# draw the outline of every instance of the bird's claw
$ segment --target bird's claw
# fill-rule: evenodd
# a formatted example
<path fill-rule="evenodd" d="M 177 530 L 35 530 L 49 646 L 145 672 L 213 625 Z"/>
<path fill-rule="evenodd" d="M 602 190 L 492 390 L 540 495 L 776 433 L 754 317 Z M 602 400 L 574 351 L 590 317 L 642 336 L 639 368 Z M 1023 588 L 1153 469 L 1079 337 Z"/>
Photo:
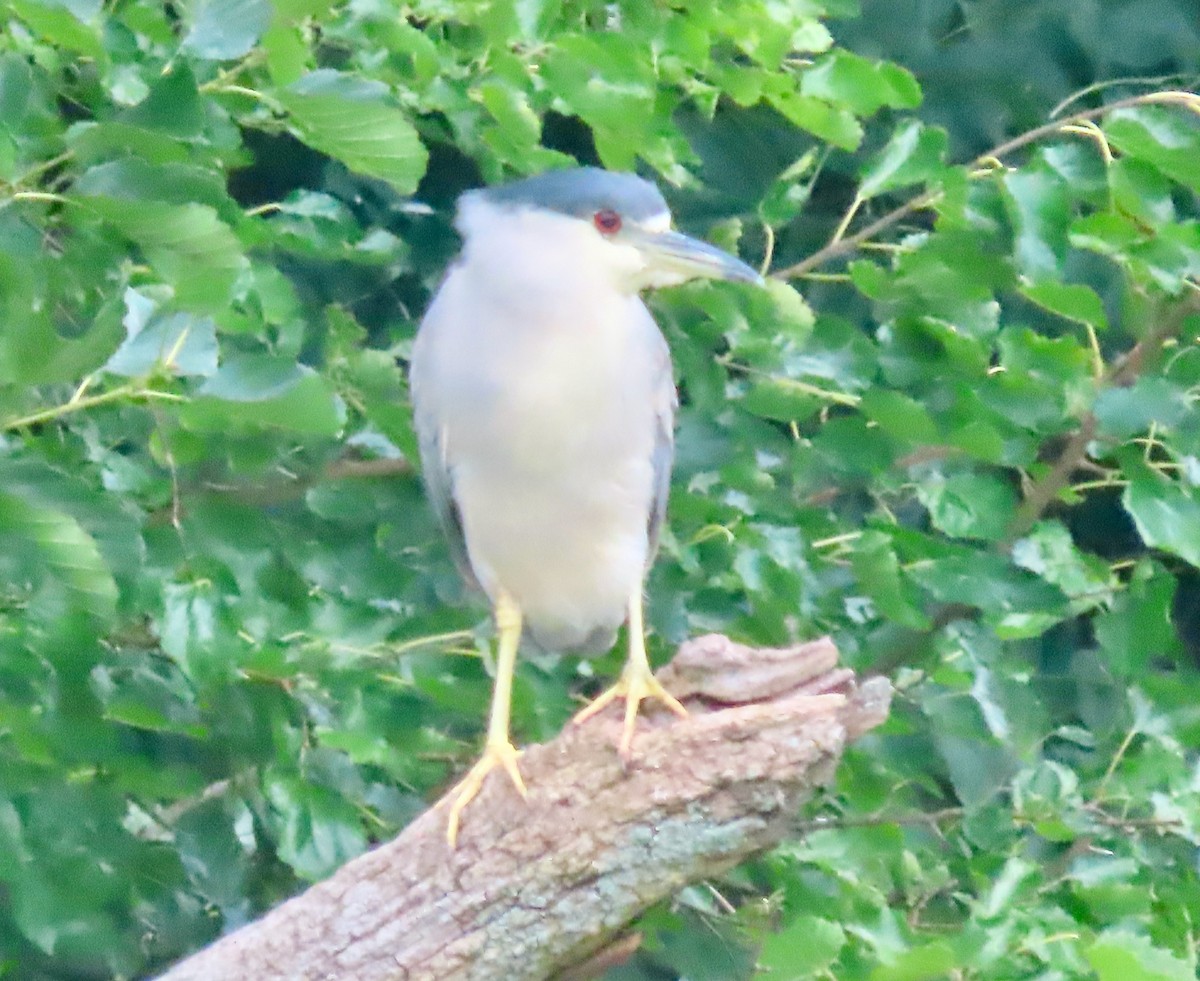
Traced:
<path fill-rule="evenodd" d="M 622 761 L 628 763 L 632 754 L 632 746 L 640 703 L 646 699 L 655 698 L 681 717 L 687 717 L 688 711 L 677 698 L 667 691 L 650 670 L 628 669 L 617 682 L 580 711 L 573 720 L 577 726 L 600 712 L 612 702 L 620 698 L 625 700 L 625 713 L 622 734 L 618 747 Z"/>
<path fill-rule="evenodd" d="M 521 753 L 507 740 L 487 743 L 484 753 L 452 791 L 454 797 L 449 809 L 447 825 L 447 841 L 451 849 L 455 848 L 463 810 L 477 795 L 491 770 L 500 767 L 506 771 L 515 787 L 523 798 L 528 794 L 517 764 Z"/>

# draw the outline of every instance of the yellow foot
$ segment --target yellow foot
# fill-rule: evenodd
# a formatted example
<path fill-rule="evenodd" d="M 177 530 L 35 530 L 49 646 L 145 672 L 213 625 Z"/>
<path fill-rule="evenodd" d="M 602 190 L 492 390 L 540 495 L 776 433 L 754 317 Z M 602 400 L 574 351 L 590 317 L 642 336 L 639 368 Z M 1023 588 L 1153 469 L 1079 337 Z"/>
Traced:
<path fill-rule="evenodd" d="M 522 797 L 526 796 L 526 788 L 517 765 L 520 753 L 508 740 L 486 744 L 482 756 L 454 789 L 456 794 L 449 810 L 447 829 L 447 841 L 452 850 L 456 845 L 462 811 L 478 794 L 488 773 L 498 766 L 505 770 Z"/>
<path fill-rule="evenodd" d="M 623 729 L 619 747 L 619 753 L 623 761 L 628 762 L 631 756 L 632 745 L 640 703 L 647 698 L 656 698 L 681 717 L 688 717 L 687 709 L 672 695 L 667 691 L 648 669 L 638 669 L 628 665 L 620 680 L 579 712 L 574 718 L 574 724 L 580 724 L 601 711 L 614 700 L 624 698 L 626 703 Z"/>

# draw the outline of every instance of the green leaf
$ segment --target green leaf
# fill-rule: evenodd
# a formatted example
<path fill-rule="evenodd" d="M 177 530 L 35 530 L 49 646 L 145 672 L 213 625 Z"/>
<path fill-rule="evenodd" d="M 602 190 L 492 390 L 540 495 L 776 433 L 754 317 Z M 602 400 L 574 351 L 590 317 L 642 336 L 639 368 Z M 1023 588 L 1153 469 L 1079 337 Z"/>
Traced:
<path fill-rule="evenodd" d="M 139 522 L 131 514 L 126 502 L 116 496 L 100 492 L 89 476 L 69 474 L 52 466 L 42 457 L 32 454 L 24 458 L 0 457 L 0 487 L 25 500 L 70 516 L 97 545 L 104 563 L 125 590 L 130 589 L 144 570 L 146 555 Z"/>
<path fill-rule="evenodd" d="M 1169 951 L 1156 946 L 1147 938 L 1122 930 L 1107 930 L 1084 951 L 1085 957 L 1096 973 L 1100 981 L 1195 981 L 1195 967 Z"/>
<path fill-rule="evenodd" d="M 219 800 L 210 800 L 188 809 L 173 829 L 190 883 L 197 893 L 220 910 L 227 919 L 237 919 L 246 915 L 249 906 L 246 895 L 249 868 L 244 860 L 243 846 L 227 811 L 228 805 Z"/>
<path fill-rule="evenodd" d="M 1195 567 L 1200 568 L 1200 501 L 1193 490 L 1177 483 L 1148 474 L 1138 474 L 1133 477 L 1123 493 L 1122 504 L 1133 518 L 1140 536 L 1147 546 L 1160 549 L 1183 559 Z"/>
<path fill-rule="evenodd" d="M 249 265 L 236 235 L 209 206 L 191 203 L 179 205 L 160 202 L 124 200 L 106 197 L 81 199 L 93 210 L 139 246 L 158 274 L 174 288 L 177 301 L 197 312 L 217 312 L 227 309 L 234 283 L 241 272 Z"/>
<path fill-rule="evenodd" d="M 1031 891 L 1031 887 L 1036 888 L 1038 865 L 1018 856 L 1010 856 L 999 875 L 995 877 L 988 892 L 982 899 L 979 914 L 983 919 L 992 920 L 1002 919 L 1009 912 L 1015 901 L 1020 901 Z"/>
<path fill-rule="evenodd" d="M 865 531 L 855 545 L 852 560 L 852 566 L 858 585 L 870 598 L 882 616 L 910 629 L 927 630 L 931 621 L 922 608 L 920 593 L 900 568 L 900 564 L 888 536 L 878 531 Z"/>
<path fill-rule="evenodd" d="M 18 390 L 33 394 L 31 386 L 77 380 L 82 375 L 97 368 L 120 341 L 120 325 L 115 310 L 102 308 L 96 311 L 95 319 L 86 331 L 74 337 L 63 336 L 55 326 L 63 323 L 57 312 L 40 309 L 42 297 L 39 285 L 47 271 L 27 258 L 23 260 L 0 251 L 0 316 L 16 329 L 0 330 L 0 385 L 14 386 Z"/>
<path fill-rule="evenodd" d="M 120 115 L 119 122 L 129 125 L 162 132 L 181 139 L 187 139 L 199 136 L 203 129 L 205 108 L 194 76 L 186 60 L 174 65 L 152 82 L 150 91 L 146 98 Z"/>
<path fill-rule="evenodd" d="M 920 88 L 912 74 L 895 64 L 868 60 L 843 49 L 836 49 L 820 59 L 801 76 L 800 95 L 808 97 L 818 98 L 836 106 L 846 105 L 858 116 L 871 116 L 883 107 L 912 109 L 920 104 L 921 96 Z"/>
<path fill-rule="evenodd" d="M 1131 216 L 1153 231 L 1162 232 L 1176 221 L 1178 216 L 1175 205 L 1173 183 L 1154 166 L 1135 157 L 1119 157 L 1109 167 L 1110 192 L 1115 209 Z M 1147 244 L 1154 244 L 1152 237 Z"/>
<path fill-rule="evenodd" d="M 527 93 L 515 89 L 509 85 L 489 80 L 478 87 L 478 96 L 481 102 L 497 122 L 503 145 L 510 148 L 513 153 L 528 153 L 537 143 L 541 135 L 541 123 L 531 106 Z M 496 146 L 498 141 L 493 140 L 491 145 Z"/>
<path fill-rule="evenodd" d="M 185 163 L 188 156 L 187 148 L 170 134 L 116 121 L 101 123 L 85 121 L 73 125 L 66 134 L 66 143 L 83 166 L 124 154 L 129 154 L 150 164 Z"/>
<path fill-rule="evenodd" d="M 551 92 L 592 128 L 601 160 L 610 168 L 631 169 L 638 152 L 646 154 L 663 117 L 656 107 L 656 78 L 651 64 L 645 59 L 643 45 L 623 32 L 597 32 L 586 34 L 565 34 L 560 36 L 541 62 L 540 70 Z"/>
<path fill-rule="evenodd" d="M 428 154 L 404 112 L 388 103 L 388 91 L 385 86 L 326 69 L 310 73 L 278 95 L 279 101 L 287 108 L 299 138 L 316 149 L 340 161 L 352 170 L 388 181 L 402 193 L 413 192 L 425 170 Z"/>
<path fill-rule="evenodd" d="M 218 371 L 201 385 L 195 398 L 182 409 L 181 417 L 188 426 L 201 431 L 218 432 L 229 427 L 264 427 L 322 436 L 331 436 L 339 432 L 344 422 L 344 409 L 335 398 L 327 382 L 310 369 L 285 359 L 262 355 L 241 355 L 226 359 Z"/>
<path fill-rule="evenodd" d="M 788 423 L 802 421 L 811 417 L 826 404 L 807 387 L 801 387 L 788 378 L 754 380 L 742 401 L 745 410 L 759 417 Z"/>
<path fill-rule="evenodd" d="M 926 407 L 919 402 L 900 392 L 882 387 L 874 387 L 865 392 L 859 407 L 861 412 L 891 436 L 912 445 L 935 444 L 941 440 L 938 428 Z"/>
<path fill-rule="evenodd" d="M 235 402 L 260 402 L 281 397 L 292 390 L 305 378 L 311 376 L 312 372 L 290 360 L 263 355 L 243 355 L 228 359 L 217 374 L 202 386 L 200 394 Z"/>
<path fill-rule="evenodd" d="M 341 375 L 351 389 L 346 395 L 348 401 L 361 405 L 365 417 L 396 447 L 411 459 L 416 459 L 417 443 L 408 406 L 403 374 L 392 357 L 384 352 L 367 349 L 350 353 Z"/>
<path fill-rule="evenodd" d="M 789 87 L 783 91 L 770 93 L 766 98 L 791 123 L 840 148 L 851 151 L 856 150 L 863 138 L 863 129 L 852 113 L 843 108 L 831 105 L 823 100 L 798 94 Z"/>
<path fill-rule="evenodd" d="M 158 637 L 164 652 L 171 656 L 191 678 L 197 678 L 204 672 L 206 653 L 213 651 L 218 633 L 216 603 L 220 596 L 210 581 L 183 583 L 166 583 L 162 589 L 162 615 L 157 627 Z"/>
<path fill-rule="evenodd" d="M 1088 286 L 1081 284 L 1069 284 L 1049 279 L 1035 284 L 1021 287 L 1021 292 L 1034 303 L 1060 316 L 1104 330 L 1108 329 L 1108 321 L 1100 297 Z"/>
<path fill-rule="evenodd" d="M 947 144 L 947 135 L 942 129 L 926 128 L 920 121 L 911 120 L 904 123 L 894 131 L 886 146 L 867 163 L 860 176 L 859 196 L 864 200 L 895 189 L 932 180 L 942 171 Z"/>
<path fill-rule="evenodd" d="M 1099 209 L 1108 205 L 1108 176 L 1102 155 L 1096 152 L 1096 148 L 1085 141 L 1074 139 L 1068 142 L 1045 145 L 1040 154 L 1045 163 L 1071 187 L 1073 193 L 1083 197 Z"/>
<path fill-rule="evenodd" d="M 26 542 L 33 546 L 39 559 L 63 587 L 73 608 L 85 614 L 99 625 L 106 625 L 112 621 L 116 609 L 117 589 L 115 581 L 94 540 L 73 517 L 6 491 L 0 491 L 0 533 Z"/>
<path fill-rule="evenodd" d="M 1105 119 L 1104 128 L 1106 136 L 1123 153 L 1151 164 L 1167 177 L 1188 187 L 1195 192 L 1200 192 L 1200 134 L 1193 120 L 1178 108 L 1145 107 L 1116 110 Z"/>
<path fill-rule="evenodd" d="M 1113 594 L 1116 584 L 1105 563 L 1095 557 L 1086 555 L 1077 548 L 1067 528 L 1058 521 L 1044 521 L 1038 523 L 1026 537 L 1012 544 L 1013 563 L 1036 574 L 1059 588 L 1069 597 L 1077 601 L 1074 607 L 1078 610 L 1093 608 L 1106 602 Z"/>
<path fill-rule="evenodd" d="M 1048 170 L 1027 168 L 1006 173 L 1002 180 L 1015 234 L 1016 257 L 1021 271 L 1033 281 L 1059 278 L 1067 244 L 1067 231 L 1071 218 L 1069 193 L 1059 176 Z"/>
<path fill-rule="evenodd" d="M 1097 616 L 1094 621 L 1096 639 L 1110 669 L 1122 678 L 1139 678 L 1151 663 L 1160 658 L 1176 659 L 1181 652 L 1181 642 L 1172 619 L 1173 600 L 1180 587 L 1175 578 L 1152 562 L 1143 560 L 1136 569 L 1128 588 L 1114 599 L 1109 609 Z"/>
<path fill-rule="evenodd" d="M 784 930 L 768 936 L 758 954 L 757 965 L 764 978 L 782 981 L 809 976 L 827 970 L 847 943 L 846 933 L 836 922 L 809 915 L 801 915 L 792 920 Z"/>
<path fill-rule="evenodd" d="M 310 52 L 304 38 L 303 32 L 295 26 L 285 23 L 281 17 L 277 22 L 266 30 L 262 37 L 262 47 L 266 54 L 266 62 L 273 82 L 278 86 L 285 86 L 293 84 L 303 76 L 308 67 Z"/>
<path fill-rule="evenodd" d="M 5 128 L 11 131 L 23 129 L 23 124 L 30 114 L 32 98 L 34 91 L 32 71 L 27 61 L 13 52 L 5 52 L 0 58 L 0 120 L 4 120 Z"/>
<path fill-rule="evenodd" d="M 771 188 L 758 205 L 758 210 L 764 221 L 773 227 L 788 223 L 800 213 L 810 198 L 815 180 L 818 157 L 815 149 L 810 149 L 779 174 Z"/>
<path fill-rule="evenodd" d="M 71 9 L 73 5 L 59 0 L 10 0 L 9 7 L 35 33 L 51 43 L 101 62 L 106 61 L 106 54 L 99 35 L 99 8 L 93 8 L 91 17 L 80 17 Z"/>
<path fill-rule="evenodd" d="M 98 899 L 80 888 L 80 881 L 65 881 L 61 878 L 26 875 L 17 879 L 10 899 L 13 919 L 22 933 L 45 955 L 57 955 L 66 961 L 82 950 L 104 948 L 106 940 L 113 937 L 115 924 Z"/>
<path fill-rule="evenodd" d="M 1164 432 L 1174 430 L 1191 419 L 1194 409 L 1187 392 L 1180 386 L 1158 377 L 1141 377 L 1130 387 L 1109 387 L 1101 391 L 1096 400 L 1094 411 L 1102 433 L 1120 439 L 1125 439 L 1149 430 L 1152 426 Z"/>
<path fill-rule="evenodd" d="M 215 325 L 210 318 L 198 318 L 188 313 L 178 313 L 161 316 L 154 316 L 155 305 L 133 289 L 126 291 L 126 315 L 123 320 L 127 338 L 103 366 L 105 371 L 127 377 L 142 377 L 159 370 L 182 376 L 208 376 L 216 373 L 218 352 Z"/>
<path fill-rule="evenodd" d="M 135 662 L 128 666 L 98 666 L 91 678 L 93 689 L 103 705 L 104 718 L 122 725 L 150 731 L 175 733 L 198 739 L 204 738 L 210 734 L 200 722 L 200 711 L 191 699 L 192 691 L 181 672 L 164 670 L 160 658 L 149 664 L 143 658 L 141 663 Z"/>
<path fill-rule="evenodd" d="M 935 942 L 906 950 L 889 963 L 879 965 L 870 975 L 870 981 L 942 981 L 961 963 L 947 943 Z"/>
<path fill-rule="evenodd" d="M 326 877 L 346 862 L 366 850 L 367 842 L 354 807 L 343 798 L 324 788 L 281 776 L 274 776 L 268 779 L 265 789 L 279 824 L 278 854 L 303 880 L 316 881 Z"/>
<path fill-rule="evenodd" d="M 969 811 L 996 805 L 996 798 L 1008 785 L 1019 766 L 1013 745 L 1001 737 L 1008 722 L 982 699 L 966 697 L 966 693 L 943 689 L 940 685 L 927 685 L 920 694 L 922 712 L 932 721 L 931 735 L 958 800 Z"/>
<path fill-rule="evenodd" d="M 1122 258 L 1145 238 L 1143 231 L 1131 217 L 1113 212 L 1099 212 L 1081 217 L 1072 222 L 1069 231 L 1069 241 L 1072 246 L 1115 258 Z"/>
<path fill-rule="evenodd" d="M 228 60 L 240 58 L 251 50 L 270 23 L 272 8 L 268 0 L 202 0 L 197 9 L 193 9 L 193 24 L 181 44 L 184 50 L 202 59 L 215 60 Z"/>
<path fill-rule="evenodd" d="M 1004 537 L 1015 510 L 1017 498 L 1014 490 L 1008 481 L 983 473 L 963 472 L 946 476 L 940 473 L 933 473 L 918 484 L 917 497 L 929 511 L 931 520 L 938 529 L 954 537 L 977 538 L 996 541 Z"/>
<path fill-rule="evenodd" d="M 171 161 L 148 161 L 135 156 L 106 162 L 90 168 L 80 175 L 74 186 L 75 192 L 93 197 L 109 197 L 134 201 L 155 200 L 181 205 L 192 203 L 207 205 L 229 217 L 236 216 L 236 206 L 226 191 L 222 175 L 214 170 Z"/>
<path fill-rule="evenodd" d="M 930 549 L 930 543 L 913 538 L 909 533 L 897 533 L 896 539 L 901 555 L 908 563 L 908 573 L 914 581 L 927 590 L 940 602 L 974 606 L 984 611 L 986 619 L 1003 638 L 1038 636 L 1068 613 L 1067 599 L 1059 589 L 1024 570 L 1014 567 L 998 555 L 953 544 L 941 544 L 928 559 L 919 554 Z M 906 553 L 910 550 L 916 553 L 912 558 Z"/>

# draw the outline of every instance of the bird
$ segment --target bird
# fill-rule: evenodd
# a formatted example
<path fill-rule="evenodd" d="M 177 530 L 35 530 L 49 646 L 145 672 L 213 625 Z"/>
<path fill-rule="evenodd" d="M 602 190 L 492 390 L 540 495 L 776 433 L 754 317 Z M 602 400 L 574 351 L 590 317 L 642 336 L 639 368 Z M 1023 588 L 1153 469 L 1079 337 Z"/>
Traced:
<path fill-rule="evenodd" d="M 619 754 L 630 759 L 640 703 L 654 698 L 682 717 L 687 711 L 654 677 L 647 657 L 643 611 L 644 582 L 664 519 L 674 448 L 673 426 L 677 400 L 668 345 L 640 294 L 699 278 L 762 283 L 758 270 L 711 244 L 673 230 L 670 210 L 658 186 L 634 174 L 577 166 L 467 192 L 459 197 L 454 221 L 463 246 L 434 294 L 417 331 L 410 358 L 410 394 L 425 489 L 462 576 L 489 599 L 497 635 L 494 690 L 483 754 L 448 797 L 447 841 L 455 847 L 463 812 L 494 768 L 504 770 L 522 797 L 527 793 L 509 731 L 513 673 L 523 634 L 544 650 L 602 653 L 613 646 L 620 626 L 628 624 L 628 658 L 619 680 L 574 717 L 580 723 L 617 699 L 626 700 Z"/>

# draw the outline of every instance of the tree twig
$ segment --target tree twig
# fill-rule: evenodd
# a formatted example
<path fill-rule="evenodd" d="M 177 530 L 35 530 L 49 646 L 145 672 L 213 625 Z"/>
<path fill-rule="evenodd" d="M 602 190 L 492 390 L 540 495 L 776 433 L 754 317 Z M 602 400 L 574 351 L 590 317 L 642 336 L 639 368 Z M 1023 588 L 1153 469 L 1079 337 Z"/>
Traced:
<path fill-rule="evenodd" d="M 1008 545 L 1025 535 L 1042 516 L 1058 495 L 1069 483 L 1072 475 L 1086 460 L 1088 446 L 1097 434 L 1097 419 L 1089 411 L 1080 418 L 1078 427 L 1068 438 L 1049 469 L 1031 487 L 1014 517 L 1005 540 Z M 1112 363 L 1101 382 L 1101 388 L 1128 386 L 1136 381 L 1147 362 L 1155 357 L 1166 341 L 1178 335 L 1188 317 L 1200 310 L 1200 296 L 1192 294 L 1162 315 L 1159 324 L 1131 348 Z"/>
<path fill-rule="evenodd" d="M 979 155 L 966 166 L 973 170 L 1046 137 L 1121 109 L 1150 104 L 1176 104 L 1200 113 L 1200 96 L 1189 92 L 1159 91 L 1124 98 L 1102 106 L 1077 112 L 1058 120 L 1044 124 L 1001 143 Z M 836 235 L 828 244 L 799 262 L 771 274 L 773 278 L 784 279 L 796 278 L 834 259 L 853 251 L 865 242 L 909 216 L 934 204 L 940 196 L 940 191 L 934 190 L 920 193 L 848 237 Z M 856 200 L 856 208 L 862 203 Z"/>

